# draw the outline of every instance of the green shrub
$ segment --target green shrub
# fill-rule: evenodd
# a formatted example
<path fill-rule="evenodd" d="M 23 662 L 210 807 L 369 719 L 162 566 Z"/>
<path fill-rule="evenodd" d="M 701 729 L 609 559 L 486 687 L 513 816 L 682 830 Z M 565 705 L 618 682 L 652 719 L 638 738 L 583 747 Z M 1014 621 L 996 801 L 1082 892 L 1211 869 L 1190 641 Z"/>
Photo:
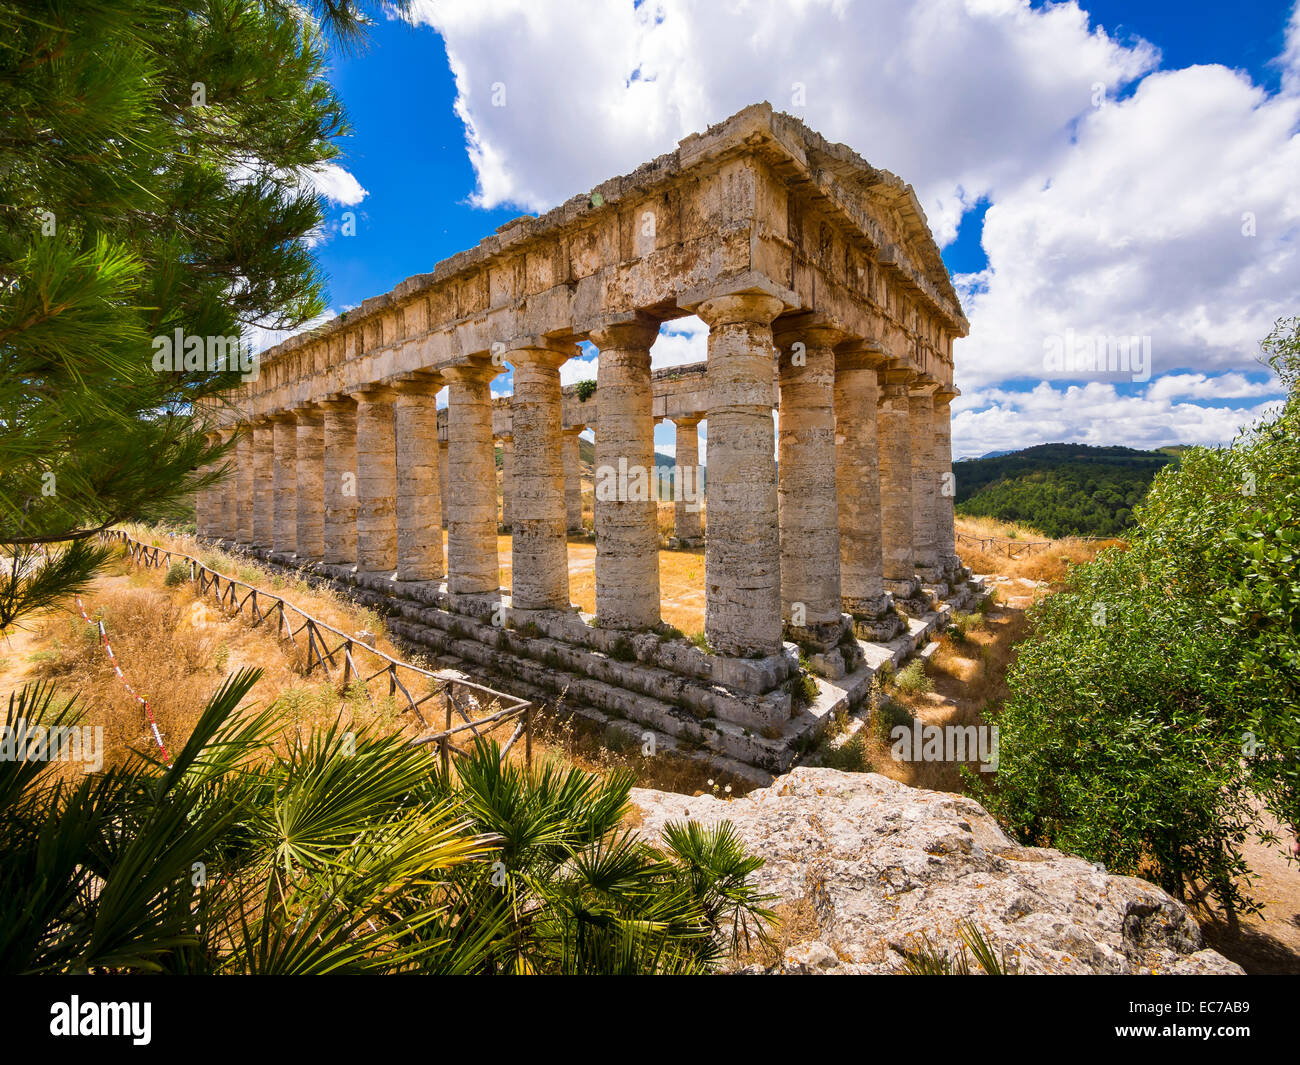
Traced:
<path fill-rule="evenodd" d="M 895 689 L 904 694 L 918 694 L 932 691 L 934 686 L 932 680 L 924 670 L 924 663 L 920 658 L 915 658 L 900 669 L 894 677 L 892 682 Z"/>
<path fill-rule="evenodd" d="M 913 715 L 907 707 L 887 695 L 882 695 L 876 701 L 871 712 L 871 724 L 877 738 L 882 742 L 889 742 L 892 730 L 900 726 L 911 727 L 914 721 Z"/>
<path fill-rule="evenodd" d="M 1282 412 L 1247 432 L 1229 449 L 1187 449 L 1178 467 L 1162 470 L 1141 508 L 1127 551 L 1111 550 L 1070 571 L 1064 590 L 1042 600 L 1033 612 L 1034 635 L 1022 645 L 1006 679 L 1011 694 L 998 717 L 1001 751 L 996 786 L 986 798 L 993 812 L 1026 843 L 1060 847 L 1123 873 L 1148 875 L 1176 896 L 1202 885 L 1225 911 L 1250 911 L 1254 904 L 1242 887 L 1242 842 L 1259 824 L 1252 793 L 1283 823 L 1300 824 L 1300 465 L 1300 338 L 1295 320 L 1280 326 L 1264 345 L 1289 394 Z"/>
<path fill-rule="evenodd" d="M 168 587 L 177 586 L 190 580 L 190 563 L 177 561 L 171 564 L 168 569 L 164 578 L 164 585 Z"/>
<path fill-rule="evenodd" d="M 791 696 L 793 710 L 803 709 L 813 704 L 818 697 L 819 689 L 815 676 L 808 670 L 802 668 L 786 682 L 785 689 Z"/>

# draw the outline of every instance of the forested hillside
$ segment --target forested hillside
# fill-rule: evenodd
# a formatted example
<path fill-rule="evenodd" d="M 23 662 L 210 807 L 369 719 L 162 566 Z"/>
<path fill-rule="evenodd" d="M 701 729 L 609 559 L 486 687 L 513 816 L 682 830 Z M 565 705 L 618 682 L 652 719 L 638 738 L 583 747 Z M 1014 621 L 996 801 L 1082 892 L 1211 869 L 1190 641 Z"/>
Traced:
<path fill-rule="evenodd" d="M 1052 443 L 1027 448 L 1017 452 L 955 463 L 957 513 L 1029 524 L 1051 538 L 1072 535 L 1105 536 L 1119 534 L 1131 524 L 1133 507 L 1144 498 L 1158 470 L 1177 461 L 1178 448 L 1146 451 L 1117 446 L 1097 447 L 1079 444 Z"/>

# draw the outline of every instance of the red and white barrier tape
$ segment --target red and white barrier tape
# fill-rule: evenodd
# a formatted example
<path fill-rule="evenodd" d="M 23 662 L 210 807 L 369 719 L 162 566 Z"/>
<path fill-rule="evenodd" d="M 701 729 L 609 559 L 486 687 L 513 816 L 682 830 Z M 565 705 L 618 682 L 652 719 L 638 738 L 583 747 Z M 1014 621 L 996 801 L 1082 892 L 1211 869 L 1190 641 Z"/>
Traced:
<path fill-rule="evenodd" d="M 148 700 L 137 693 L 126 679 L 109 643 L 102 621 L 95 621 L 87 615 L 80 596 L 75 596 L 75 601 L 83 619 L 89 624 L 97 625 L 102 644 L 108 657 L 113 664 L 114 672 L 130 695 L 143 706 L 152 736 L 160 751 L 164 762 L 170 767 L 172 763 Z"/>

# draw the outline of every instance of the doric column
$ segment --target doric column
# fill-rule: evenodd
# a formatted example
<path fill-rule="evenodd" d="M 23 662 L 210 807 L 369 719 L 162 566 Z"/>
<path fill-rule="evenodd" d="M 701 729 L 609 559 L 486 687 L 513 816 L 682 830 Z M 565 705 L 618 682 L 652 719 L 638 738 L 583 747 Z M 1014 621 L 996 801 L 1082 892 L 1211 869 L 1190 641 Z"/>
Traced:
<path fill-rule="evenodd" d="M 218 499 L 213 485 L 198 489 L 194 494 L 194 510 L 196 535 L 203 537 L 215 536 L 215 512 Z M 207 475 L 215 469 L 216 463 L 205 463 L 197 468 L 196 473 L 200 475 Z M 220 437 L 214 432 L 205 434 L 204 443 L 206 447 L 213 447 Z"/>
<path fill-rule="evenodd" d="M 297 427 L 296 418 L 292 412 L 282 412 L 273 418 L 274 493 L 273 514 L 272 550 L 278 554 L 292 555 L 296 553 L 297 503 L 297 466 L 296 449 Z"/>
<path fill-rule="evenodd" d="M 953 385 L 941 385 L 934 395 L 934 411 L 935 471 L 940 483 L 936 513 L 936 543 L 939 565 L 951 576 L 959 572 L 962 564 L 956 552 L 954 507 L 956 486 L 952 466 L 951 423 L 950 403 L 961 393 Z"/>
<path fill-rule="evenodd" d="M 773 419 L 775 351 L 770 323 L 786 306 L 795 304 L 793 293 L 784 298 L 773 290 L 710 295 L 698 301 L 687 295 L 682 301 L 709 325 L 707 379 L 709 396 L 707 457 L 708 481 L 708 533 L 706 545 L 706 636 L 711 647 L 720 653 L 741 656 L 774 654 L 781 649 L 782 628 L 775 445 Z"/>
<path fill-rule="evenodd" d="M 248 545 L 255 543 L 254 525 L 256 482 L 255 471 L 255 434 L 253 425 L 245 423 L 239 426 L 235 453 L 237 469 L 234 479 L 236 495 L 237 521 L 236 538 L 239 544 Z"/>
<path fill-rule="evenodd" d="M 448 585 L 451 595 L 472 596 L 497 592 L 500 582 L 496 535 L 496 501 L 490 382 L 500 371 L 499 367 L 485 362 L 475 362 L 443 370 L 449 385 L 448 427 L 448 474 L 446 482 L 448 505 Z"/>
<path fill-rule="evenodd" d="M 835 374 L 834 345 L 845 337 L 842 331 L 821 320 L 800 318 L 777 335 L 779 395 L 778 470 L 781 595 L 786 634 L 790 639 L 826 652 L 836 646 L 842 633 L 840 565 L 836 471 L 834 392 Z"/>
<path fill-rule="evenodd" d="M 232 446 L 227 450 L 224 462 L 227 472 L 218 486 L 221 512 L 220 537 L 232 543 L 236 540 L 239 524 L 238 465 L 238 445 L 242 435 L 234 426 L 222 432 L 223 442 L 232 442 Z"/>
<path fill-rule="evenodd" d="M 449 517 L 449 493 L 448 489 L 449 481 L 449 448 L 446 440 L 439 440 L 439 481 L 441 493 L 441 522 L 443 527 L 447 528 Z"/>
<path fill-rule="evenodd" d="M 597 389 L 600 398 L 599 421 L 595 453 L 594 499 L 596 618 L 602 628 L 635 629 L 656 625 L 660 619 L 660 589 L 658 555 L 657 501 L 655 496 L 654 429 L 650 347 L 658 334 L 658 324 L 637 314 L 612 319 L 590 334 L 599 351 Z"/>
<path fill-rule="evenodd" d="M 905 369 L 884 369 L 879 372 L 880 396 L 877 412 L 879 444 L 883 572 L 885 589 L 900 598 L 911 598 L 917 592 L 913 550 L 912 466 L 911 460 L 909 386 L 913 373 Z"/>
<path fill-rule="evenodd" d="M 675 428 L 674 514 L 674 537 L 682 547 L 697 546 L 702 538 L 700 514 L 703 497 L 699 459 L 698 416 L 674 418 Z"/>
<path fill-rule="evenodd" d="M 856 618 L 876 619 L 888 610 L 891 600 L 883 585 L 881 494 L 877 424 L 878 387 L 877 370 L 887 360 L 883 353 L 866 348 L 860 342 L 850 342 L 836 351 L 835 409 L 836 413 L 836 453 L 842 608 Z"/>
<path fill-rule="evenodd" d="M 566 523 L 566 530 L 574 532 L 583 532 L 580 449 L 579 440 L 583 427 L 563 430 L 562 453 Z"/>
<path fill-rule="evenodd" d="M 501 438 L 502 454 L 501 503 L 501 523 L 507 529 L 511 529 L 513 522 L 513 474 L 514 470 L 513 451 L 513 436 L 506 435 Z"/>
<path fill-rule="evenodd" d="M 324 426 L 324 413 L 316 404 L 295 410 L 296 422 L 297 496 L 296 509 L 297 539 L 297 555 L 305 562 L 320 562 L 325 555 L 324 518 L 325 511 Z"/>
<path fill-rule="evenodd" d="M 509 350 L 504 358 L 514 366 L 514 390 L 511 403 L 514 450 L 514 480 L 511 603 L 519 610 L 565 610 L 569 609 L 564 466 L 562 459 L 561 403 L 562 399 L 559 368 L 575 351 L 573 344 L 547 346 L 544 338 L 534 338 Z"/>
<path fill-rule="evenodd" d="M 928 584 L 936 583 L 942 578 L 938 567 L 936 518 L 940 485 L 936 468 L 936 442 L 934 436 L 934 384 L 915 385 L 909 392 L 913 519 L 913 548 L 915 572 Z"/>
<path fill-rule="evenodd" d="M 397 455 L 397 580 L 439 580 L 443 575 L 443 548 L 440 517 L 442 496 L 440 488 L 436 396 L 441 387 L 441 378 L 435 377 L 399 384 L 394 407 Z"/>
<path fill-rule="evenodd" d="M 261 548 L 270 549 L 273 543 L 274 509 L 275 486 L 274 481 L 274 436 L 271 422 L 264 421 L 255 425 L 253 430 L 254 470 L 254 507 L 253 544 Z"/>
<path fill-rule="evenodd" d="M 397 394 L 390 388 L 374 387 L 351 394 L 357 403 L 356 421 L 357 567 L 362 572 L 393 573 L 397 565 L 397 523 L 396 506 L 397 470 L 393 405 Z"/>
<path fill-rule="evenodd" d="M 333 565 L 353 566 L 357 561 L 357 531 L 356 402 L 349 397 L 331 399 L 323 403 L 323 503 L 323 562 Z"/>

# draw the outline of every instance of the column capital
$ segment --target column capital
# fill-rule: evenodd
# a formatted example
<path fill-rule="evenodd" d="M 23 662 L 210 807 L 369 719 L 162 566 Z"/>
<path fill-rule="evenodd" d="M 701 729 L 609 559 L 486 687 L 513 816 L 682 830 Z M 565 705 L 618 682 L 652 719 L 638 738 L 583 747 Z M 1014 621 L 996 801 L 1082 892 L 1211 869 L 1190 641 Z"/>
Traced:
<path fill-rule="evenodd" d="M 879 341 L 872 339 L 851 337 L 835 347 L 836 370 L 873 369 L 878 370 L 883 367 L 890 361 L 890 357 L 882 348 Z"/>
<path fill-rule="evenodd" d="M 668 418 L 673 421 L 675 428 L 695 428 L 704 418 L 703 414 L 696 413 L 696 414 L 677 416 L 668 415 Z"/>
<path fill-rule="evenodd" d="M 282 424 L 291 423 L 296 424 L 296 421 L 293 409 L 283 409 L 274 412 L 266 416 L 265 421 L 271 424 Z"/>
<path fill-rule="evenodd" d="M 392 404 L 396 399 L 398 395 L 397 389 L 386 383 L 369 385 L 348 394 L 359 404 Z"/>
<path fill-rule="evenodd" d="M 315 404 L 325 411 L 341 411 L 355 408 L 356 402 L 350 395 L 340 394 L 315 401 Z"/>
<path fill-rule="evenodd" d="M 541 336 L 528 336 L 515 339 L 508 344 L 502 359 L 518 369 L 528 366 L 536 366 L 548 369 L 557 369 L 564 363 L 578 354 L 577 345 L 571 342 L 560 342 Z"/>
<path fill-rule="evenodd" d="M 961 395 L 961 391 L 951 384 L 941 384 L 933 394 L 936 406 L 950 404 L 952 400 Z"/>
<path fill-rule="evenodd" d="M 420 371 L 407 378 L 399 379 L 393 382 L 391 386 L 399 398 L 418 398 L 435 396 L 444 385 L 441 374 L 429 371 Z"/>
<path fill-rule="evenodd" d="M 317 401 L 312 401 L 294 409 L 293 413 L 298 424 L 312 424 L 323 420 L 324 414 L 324 404 Z"/>
<path fill-rule="evenodd" d="M 905 395 L 917 375 L 909 367 L 891 364 L 878 369 L 878 376 L 882 391 L 889 390 L 892 395 Z"/>
<path fill-rule="evenodd" d="M 916 398 L 930 398 L 939 387 L 938 383 L 922 375 L 917 375 L 916 379 L 910 384 L 909 391 L 910 396 Z"/>
<path fill-rule="evenodd" d="M 712 327 L 737 322 L 757 322 L 768 326 L 783 310 L 800 308 L 799 297 L 792 291 L 779 285 L 763 274 L 752 270 L 736 276 L 683 292 L 678 299 L 678 306 L 696 314 Z"/>
<path fill-rule="evenodd" d="M 658 335 L 660 324 L 658 320 L 640 311 L 633 311 L 604 316 L 596 321 L 588 332 L 588 338 L 598 349 L 611 348 L 643 348 L 648 350 Z"/>
<path fill-rule="evenodd" d="M 460 364 L 442 367 L 439 373 L 450 383 L 482 383 L 489 382 L 505 371 L 501 366 L 486 359 L 470 360 Z"/>
<path fill-rule="evenodd" d="M 835 347 L 851 335 L 843 322 L 833 316 L 818 312 L 800 312 L 779 317 L 772 323 L 775 343 L 782 354 L 795 343 L 801 342 L 810 347 Z"/>

